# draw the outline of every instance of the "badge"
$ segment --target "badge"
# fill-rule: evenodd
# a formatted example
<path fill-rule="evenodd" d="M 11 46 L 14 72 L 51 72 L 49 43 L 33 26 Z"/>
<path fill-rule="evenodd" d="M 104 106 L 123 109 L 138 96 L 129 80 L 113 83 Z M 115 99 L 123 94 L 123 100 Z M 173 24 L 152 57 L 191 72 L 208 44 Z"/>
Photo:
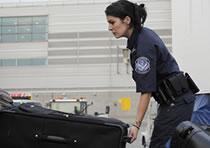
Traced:
<path fill-rule="evenodd" d="M 140 57 L 136 59 L 135 64 L 135 71 L 140 74 L 145 74 L 150 71 L 151 67 L 150 66 L 150 60 L 148 58 L 144 57 Z"/>

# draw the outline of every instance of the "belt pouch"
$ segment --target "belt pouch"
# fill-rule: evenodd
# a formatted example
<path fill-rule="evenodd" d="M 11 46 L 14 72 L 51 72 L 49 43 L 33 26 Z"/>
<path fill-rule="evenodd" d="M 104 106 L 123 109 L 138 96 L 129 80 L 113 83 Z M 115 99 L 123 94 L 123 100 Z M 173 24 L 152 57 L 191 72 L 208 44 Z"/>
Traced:
<path fill-rule="evenodd" d="M 198 87 L 192 79 L 188 73 L 185 73 L 185 76 L 190 88 L 191 89 L 193 93 L 195 93 L 199 92 L 199 88 Z"/>
<path fill-rule="evenodd" d="M 185 93 L 189 90 L 189 87 L 185 77 L 183 74 L 184 73 L 180 73 L 178 74 L 177 74 L 171 77 L 167 78 L 167 82 L 169 86 L 172 91 L 172 93 L 175 97 L 178 96 L 179 96 Z"/>
<path fill-rule="evenodd" d="M 156 91 L 153 95 L 156 101 L 160 104 L 170 104 L 170 102 L 168 94 L 166 91 L 163 81 L 160 83 L 159 84 L 157 89 L 157 93 Z"/>

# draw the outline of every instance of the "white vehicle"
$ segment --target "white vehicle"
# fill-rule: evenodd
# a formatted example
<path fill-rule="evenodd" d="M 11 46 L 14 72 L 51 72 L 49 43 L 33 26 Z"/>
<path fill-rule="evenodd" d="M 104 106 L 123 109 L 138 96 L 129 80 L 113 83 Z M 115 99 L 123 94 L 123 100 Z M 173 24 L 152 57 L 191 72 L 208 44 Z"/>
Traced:
<path fill-rule="evenodd" d="M 32 100 L 22 99 L 14 99 L 13 101 L 13 105 L 16 106 L 17 106 L 24 103 L 30 103 L 35 104 L 41 106 L 42 106 L 40 102 Z"/>
<path fill-rule="evenodd" d="M 20 92 L 12 92 L 14 93 L 10 93 L 10 97 L 11 97 L 13 101 L 13 105 L 17 106 L 24 103 L 30 103 L 35 104 L 41 106 L 41 103 L 37 101 L 33 100 L 32 99 L 32 95 L 30 93 Z"/>
<path fill-rule="evenodd" d="M 49 108 L 55 110 L 69 113 L 80 114 L 86 114 L 87 112 L 87 107 L 90 105 L 88 105 L 86 100 L 84 99 L 52 99 L 54 100 L 50 100 L 49 104 Z"/>

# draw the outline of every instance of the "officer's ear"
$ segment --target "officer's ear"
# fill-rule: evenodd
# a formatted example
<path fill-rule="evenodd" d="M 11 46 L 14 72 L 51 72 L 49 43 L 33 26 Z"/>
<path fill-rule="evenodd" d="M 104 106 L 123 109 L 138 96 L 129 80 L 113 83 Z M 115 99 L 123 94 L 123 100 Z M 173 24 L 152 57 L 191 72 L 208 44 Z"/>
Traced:
<path fill-rule="evenodd" d="M 131 22 L 131 18 L 128 16 L 126 16 L 123 20 L 123 22 L 129 25 Z"/>

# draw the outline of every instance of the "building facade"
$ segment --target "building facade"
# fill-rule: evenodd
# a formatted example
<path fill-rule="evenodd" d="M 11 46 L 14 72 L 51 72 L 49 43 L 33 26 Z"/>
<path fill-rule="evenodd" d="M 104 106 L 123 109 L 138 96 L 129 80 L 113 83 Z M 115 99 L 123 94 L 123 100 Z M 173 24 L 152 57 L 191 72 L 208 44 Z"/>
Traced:
<path fill-rule="evenodd" d="M 45 106 L 52 99 L 61 97 L 66 98 L 84 98 L 93 103 L 88 109 L 89 114 L 96 112 L 104 112 L 106 106 L 110 106 L 110 116 L 121 119 L 126 122 L 130 123 L 134 120 L 136 112 L 136 107 L 139 96 L 135 91 L 135 85 L 131 75 L 131 68 L 129 64 L 128 53 L 123 52 L 126 46 L 126 39 L 115 39 L 109 31 L 104 12 L 105 8 L 112 1 L 108 0 L 62 0 L 28 1 L 21 0 L 16 3 L 14 2 L 8 3 L 2 2 L 0 6 L 0 87 L 10 92 L 28 92 L 32 95 L 32 99 L 40 101 Z M 166 44 L 169 50 L 172 50 L 171 0 L 143 0 L 134 2 L 145 3 L 148 13 L 148 17 L 145 26 L 151 28 L 157 32 Z M 151 103 L 150 107 L 145 120 L 142 130 L 146 130 L 146 132 L 151 132 L 152 121 L 156 112 L 156 104 Z M 128 109 L 123 109 L 123 100 L 127 100 Z"/>
<path fill-rule="evenodd" d="M 111 33 L 109 32 L 104 12 L 105 8 L 111 2 L 106 0 L 94 1 L 87 0 L 83 1 L 55 1 L 33 2 L 7 3 L 2 3 L 0 9 L 1 34 L 0 47 L 0 87 L 11 92 L 18 91 L 29 92 L 32 94 L 32 98 L 40 101 L 45 105 L 53 98 L 60 96 L 71 98 L 78 98 L 83 97 L 95 104 L 90 108 L 90 112 L 102 112 L 106 105 L 111 106 L 111 115 L 128 120 L 132 119 L 136 112 L 136 105 L 139 95 L 135 93 L 135 85 L 132 79 L 130 66 L 122 51 L 126 46 L 126 39 L 115 39 Z M 170 50 L 172 49 L 171 44 L 171 2 L 168 0 L 147 0 L 137 2 L 145 3 L 148 13 L 148 17 L 145 26 L 153 29 L 159 34 Z M 119 100 L 122 98 L 130 98 L 132 107 L 127 111 L 122 111 L 119 106 Z"/>

